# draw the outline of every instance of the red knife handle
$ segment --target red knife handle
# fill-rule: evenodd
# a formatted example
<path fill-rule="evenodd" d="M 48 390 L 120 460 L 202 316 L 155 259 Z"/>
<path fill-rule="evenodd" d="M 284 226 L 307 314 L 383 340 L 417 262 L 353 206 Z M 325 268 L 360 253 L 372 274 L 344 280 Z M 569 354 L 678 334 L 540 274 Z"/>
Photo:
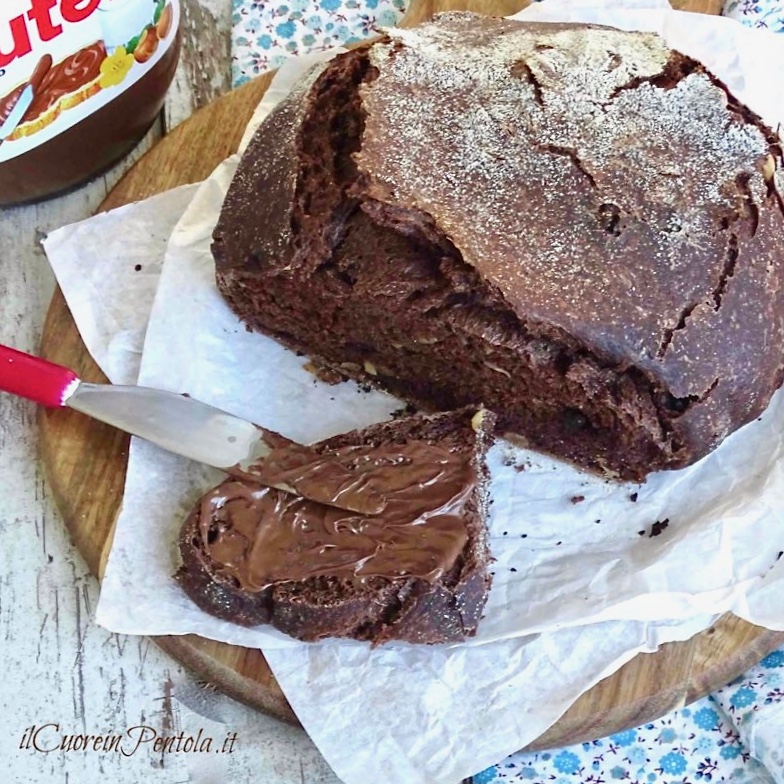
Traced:
<path fill-rule="evenodd" d="M 27 398 L 45 406 L 62 408 L 68 395 L 79 382 L 79 378 L 72 370 L 40 358 L 0 345 L 0 390 Z"/>

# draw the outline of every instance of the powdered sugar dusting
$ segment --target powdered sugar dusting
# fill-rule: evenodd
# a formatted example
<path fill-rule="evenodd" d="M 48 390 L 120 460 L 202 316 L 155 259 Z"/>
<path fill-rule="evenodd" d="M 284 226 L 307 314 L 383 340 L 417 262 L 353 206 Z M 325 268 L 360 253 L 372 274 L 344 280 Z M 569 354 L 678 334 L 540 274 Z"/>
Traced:
<path fill-rule="evenodd" d="M 770 151 L 762 130 L 727 110 L 727 94 L 700 70 L 657 85 L 672 56 L 660 36 L 573 25 L 527 24 L 449 13 L 432 25 L 390 32 L 391 42 L 374 46 L 370 54 L 379 78 L 361 89 L 367 120 L 358 166 L 372 174 L 369 195 L 387 203 L 420 209 L 433 216 L 470 264 L 497 286 L 518 313 L 585 336 L 597 349 L 619 361 L 659 364 L 664 334 L 678 330 L 686 312 L 700 302 L 712 303 L 728 284 L 724 261 L 731 232 L 752 233 L 741 224 L 747 210 L 766 208 L 766 185 L 759 163 Z M 707 369 L 700 389 L 715 381 Z M 678 341 L 667 340 L 663 350 L 678 349 Z"/>

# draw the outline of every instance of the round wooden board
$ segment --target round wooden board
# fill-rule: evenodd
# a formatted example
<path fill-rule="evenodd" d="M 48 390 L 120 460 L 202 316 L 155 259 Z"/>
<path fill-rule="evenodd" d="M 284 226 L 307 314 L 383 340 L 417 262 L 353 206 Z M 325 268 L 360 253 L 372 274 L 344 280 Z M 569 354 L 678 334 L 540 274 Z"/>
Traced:
<path fill-rule="evenodd" d="M 706 631 L 687 642 L 664 645 L 656 654 L 640 655 L 581 697 L 554 726 L 529 746 L 529 750 L 560 746 L 600 737 L 650 721 L 721 686 L 744 671 L 784 641 L 784 634 L 761 629 L 727 614 Z M 42 456 L 56 500 L 73 540 L 93 573 L 100 576 L 111 544 L 113 527 L 122 499 L 128 448 L 128 436 L 69 410 L 41 410 L 40 423 Z M 141 159 L 103 203 L 101 210 L 112 209 L 186 183 L 203 180 L 218 162 L 234 151 L 253 110 L 269 84 L 271 76 L 264 76 L 238 89 L 193 115 Z M 197 675 L 238 700 L 293 724 L 298 722 L 260 651 L 219 643 L 193 636 L 154 638 L 158 645 Z M 75 369 L 84 380 L 99 382 L 107 381 L 86 351 L 59 289 L 53 297 L 44 327 L 40 355 Z M 437 10 L 464 8 L 501 15 L 512 13 L 526 4 L 522 0 L 425 0 L 412 6 L 409 17 L 418 20 Z M 695 0 L 692 10 L 707 10 L 714 0 Z"/>

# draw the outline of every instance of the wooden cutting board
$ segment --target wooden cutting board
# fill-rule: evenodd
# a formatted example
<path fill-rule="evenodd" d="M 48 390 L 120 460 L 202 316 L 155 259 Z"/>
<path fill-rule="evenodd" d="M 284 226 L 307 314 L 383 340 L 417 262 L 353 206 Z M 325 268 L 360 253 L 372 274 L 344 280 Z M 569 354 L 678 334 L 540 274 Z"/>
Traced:
<path fill-rule="evenodd" d="M 689 642 L 664 645 L 656 654 L 640 655 L 580 698 L 553 727 L 529 746 L 530 750 L 566 745 L 603 736 L 650 721 L 709 692 L 734 678 L 784 641 L 784 634 L 761 629 L 728 615 Z M 51 485 L 69 532 L 92 572 L 100 577 L 111 543 L 113 526 L 121 504 L 128 453 L 128 436 L 71 411 L 41 411 L 40 422 L 42 455 Z M 105 211 L 177 186 L 203 180 L 218 162 L 234 151 L 253 110 L 272 79 L 268 74 L 238 89 L 201 110 L 167 136 L 132 168 L 101 206 Z M 154 638 L 158 645 L 202 679 L 244 703 L 294 724 L 298 721 L 259 651 L 232 646 L 192 636 Z M 44 326 L 41 355 L 75 369 L 85 381 L 107 381 L 86 351 L 59 289 L 53 297 Z M 499 15 L 511 14 L 528 4 L 522 0 L 415 0 L 405 21 L 414 23 L 442 10 L 467 9 Z M 687 0 L 676 5 L 687 10 L 718 13 L 722 0 Z"/>

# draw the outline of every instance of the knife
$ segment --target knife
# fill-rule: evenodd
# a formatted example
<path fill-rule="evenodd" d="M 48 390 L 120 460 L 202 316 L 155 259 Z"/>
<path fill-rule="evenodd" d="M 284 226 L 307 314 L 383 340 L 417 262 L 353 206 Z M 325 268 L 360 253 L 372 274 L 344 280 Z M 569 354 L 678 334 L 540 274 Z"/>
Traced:
<path fill-rule="evenodd" d="M 355 479 L 347 469 L 336 460 L 295 444 L 275 433 L 226 412 L 184 395 L 147 387 L 89 383 L 81 380 L 71 369 L 0 344 L 0 389 L 48 407 L 70 408 L 124 431 L 142 438 L 166 450 L 237 475 L 249 477 L 262 485 L 277 488 L 317 502 L 366 515 L 381 512 L 385 501 L 371 489 L 364 493 L 347 493 Z M 264 460 L 281 444 L 297 448 L 306 466 L 309 460 L 331 470 L 332 481 L 322 488 L 305 471 L 301 477 L 283 476 L 276 466 L 265 471 Z"/>
<path fill-rule="evenodd" d="M 19 96 L 7 118 L 0 126 L 0 144 L 13 132 L 24 117 L 30 107 L 37 92 L 53 64 L 53 57 L 46 52 L 39 60 L 29 79 L 28 83 Z"/>
<path fill-rule="evenodd" d="M 34 93 L 33 84 L 28 84 L 23 90 L 5 121 L 0 126 L 0 142 L 8 136 L 14 131 L 32 104 Z"/>

